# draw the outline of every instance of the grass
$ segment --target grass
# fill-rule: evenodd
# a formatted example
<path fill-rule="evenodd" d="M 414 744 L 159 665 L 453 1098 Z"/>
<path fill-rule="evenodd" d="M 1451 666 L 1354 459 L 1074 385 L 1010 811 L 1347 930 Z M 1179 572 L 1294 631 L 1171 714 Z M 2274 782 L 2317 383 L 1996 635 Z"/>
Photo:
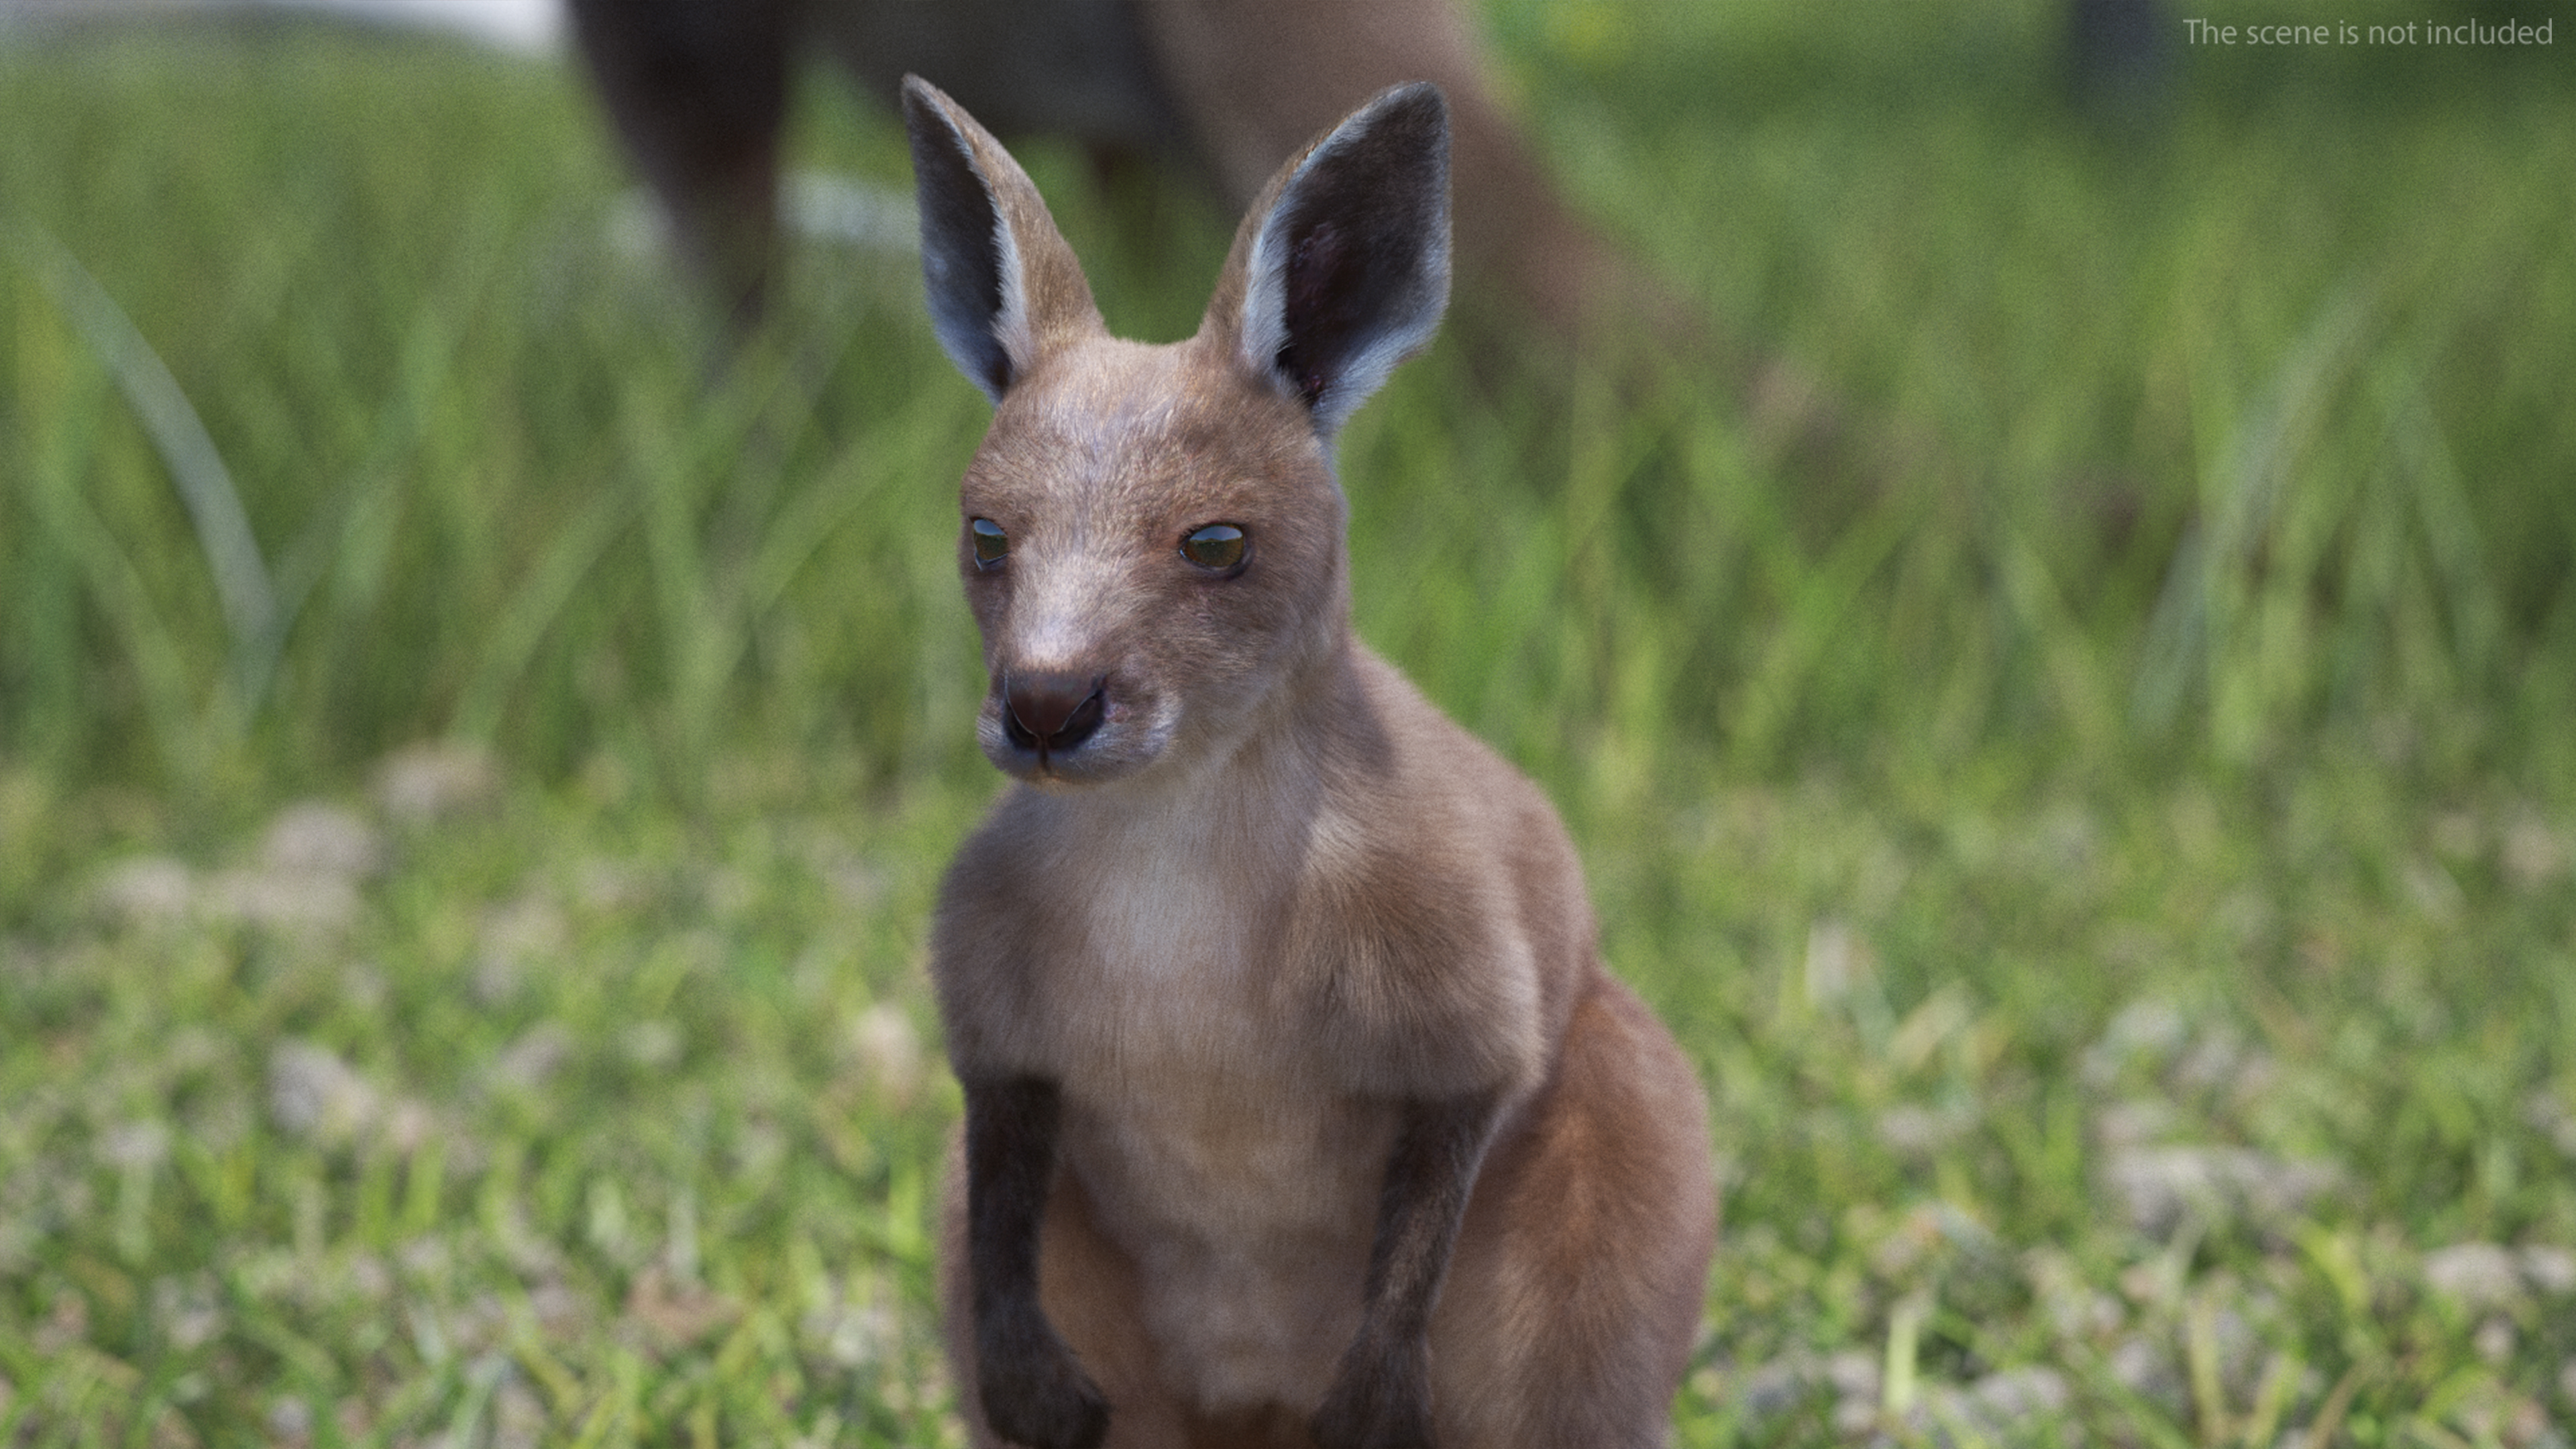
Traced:
<path fill-rule="evenodd" d="M 1352 423 L 1343 446 L 1363 633 L 1550 787 L 1584 845 L 1613 960 L 1673 1024 L 1709 1081 L 1728 1197 L 1708 1331 L 1677 1413 L 1680 1443 L 2565 1444 L 2576 1382 L 2576 792 L 2563 733 L 2576 666 L 2575 265 L 2564 255 L 2576 98 L 2559 53 L 2203 52 L 2160 131 L 2076 125 L 2048 90 L 2046 9 L 1493 4 L 1498 53 L 1569 187 L 1680 285 L 1826 379 L 1896 464 L 1863 479 L 1786 470 L 1688 376 L 1616 387 L 1431 353 Z M 917 960 L 935 874 L 993 787 L 969 731 L 980 680 L 949 557 L 954 479 L 985 415 L 922 329 L 910 260 L 809 245 L 775 331 L 725 370 L 659 264 L 612 242 L 621 173 L 565 73 L 422 42 L 281 27 L 0 44 L 0 902 L 0 1441 L 35 1443 L 949 1442 L 926 1242 L 942 1132 L 955 1113 Z M 1026 153 L 1123 330 L 1170 337 L 1194 321 L 1228 221 L 1188 195 L 1103 190 L 1077 154 Z M 800 162 L 903 183 L 900 135 L 820 84 L 802 103 Z"/>

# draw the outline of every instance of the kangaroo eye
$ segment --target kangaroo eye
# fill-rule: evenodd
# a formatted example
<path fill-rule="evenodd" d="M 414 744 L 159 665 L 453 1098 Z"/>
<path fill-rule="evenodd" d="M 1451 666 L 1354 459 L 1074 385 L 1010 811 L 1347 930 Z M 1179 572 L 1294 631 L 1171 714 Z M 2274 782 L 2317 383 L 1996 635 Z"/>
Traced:
<path fill-rule="evenodd" d="M 979 517 L 972 519 L 969 526 L 976 561 L 979 568 L 989 568 L 1001 562 L 1007 554 L 1009 546 L 1004 530 L 991 520 Z"/>
<path fill-rule="evenodd" d="M 1238 570 L 1246 558 L 1249 543 L 1243 530 L 1233 525 L 1220 523 L 1203 527 L 1187 535 L 1181 545 L 1181 552 L 1188 561 L 1201 568 L 1213 571 Z"/>

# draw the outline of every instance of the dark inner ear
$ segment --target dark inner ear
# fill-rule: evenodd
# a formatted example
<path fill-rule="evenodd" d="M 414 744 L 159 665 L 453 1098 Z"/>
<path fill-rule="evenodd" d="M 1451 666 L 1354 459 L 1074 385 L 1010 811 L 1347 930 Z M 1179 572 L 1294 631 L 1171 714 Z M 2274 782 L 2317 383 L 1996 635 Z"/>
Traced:
<path fill-rule="evenodd" d="M 1319 158 L 1296 187 L 1282 236 L 1288 245 L 1283 278 L 1284 341 L 1274 361 L 1311 406 L 1337 378 L 1354 355 L 1373 335 L 1377 321 L 1397 311 L 1404 292 L 1424 285 L 1424 253 L 1438 233 L 1437 188 L 1423 176 L 1443 140 L 1442 119 L 1436 105 L 1396 109 L 1355 144 Z"/>
<path fill-rule="evenodd" d="M 926 290 L 936 331 L 955 357 L 997 398 L 1011 383 L 1011 362 L 993 329 L 1004 305 L 997 209 L 983 179 L 975 173 L 961 141 L 942 117 L 907 95 L 909 129 L 920 208 Z"/>
<path fill-rule="evenodd" d="M 1382 281 L 1375 288 L 1340 228 L 1327 219 L 1297 235 L 1290 248 L 1285 273 L 1285 340 L 1275 361 L 1310 406 L 1319 400 L 1347 350 L 1347 342 L 1365 315 L 1372 291 L 1385 291 Z"/>

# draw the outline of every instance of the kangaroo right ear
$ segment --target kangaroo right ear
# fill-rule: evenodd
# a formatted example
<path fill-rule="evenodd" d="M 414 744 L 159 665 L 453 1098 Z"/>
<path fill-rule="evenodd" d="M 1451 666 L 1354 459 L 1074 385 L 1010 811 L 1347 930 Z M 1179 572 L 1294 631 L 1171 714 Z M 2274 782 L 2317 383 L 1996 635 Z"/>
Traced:
<path fill-rule="evenodd" d="M 1079 265 L 1031 181 L 1003 147 L 948 96 L 917 76 L 905 76 L 902 97 L 916 175 L 924 281 L 934 332 L 953 362 L 995 402 L 1049 353 L 1083 335 L 1106 331 Z"/>

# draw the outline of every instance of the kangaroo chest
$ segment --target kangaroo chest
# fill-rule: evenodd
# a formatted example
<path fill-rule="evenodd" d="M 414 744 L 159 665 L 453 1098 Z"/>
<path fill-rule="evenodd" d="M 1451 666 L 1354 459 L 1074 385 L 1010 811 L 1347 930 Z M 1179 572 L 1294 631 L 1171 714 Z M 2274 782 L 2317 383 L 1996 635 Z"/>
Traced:
<path fill-rule="evenodd" d="M 1148 1324 L 1168 1360 L 1209 1410 L 1272 1401 L 1309 1404 L 1323 1391 L 1338 1353 L 1356 1327 L 1378 1193 L 1396 1125 L 1392 1108 L 1352 1096 L 1335 1078 L 1298 1003 L 1285 997 L 1270 922 L 1219 854 L 1181 840 L 1096 879 L 1082 909 L 1083 938 L 1048 1005 L 1061 1027 L 1062 1159 L 1098 1207 L 1103 1228 L 1138 1264 Z"/>

